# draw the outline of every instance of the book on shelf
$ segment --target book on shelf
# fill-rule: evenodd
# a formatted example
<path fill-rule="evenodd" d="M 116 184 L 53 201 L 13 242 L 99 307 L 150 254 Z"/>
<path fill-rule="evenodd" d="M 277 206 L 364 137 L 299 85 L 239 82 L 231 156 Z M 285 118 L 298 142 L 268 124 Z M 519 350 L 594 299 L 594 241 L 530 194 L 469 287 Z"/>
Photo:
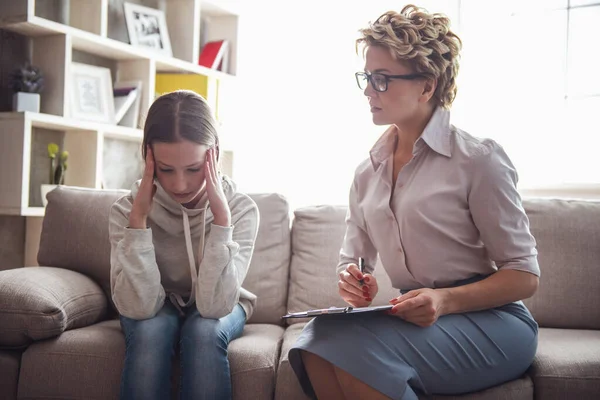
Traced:
<path fill-rule="evenodd" d="M 114 93 L 115 117 L 115 121 L 118 125 L 135 101 L 138 95 L 137 88 L 126 88 L 125 90 L 121 89 L 115 90 Z"/>
<path fill-rule="evenodd" d="M 155 98 L 163 94 L 182 89 L 191 90 L 205 98 L 210 105 L 217 118 L 219 114 L 218 93 L 219 89 L 219 81 L 218 79 L 199 74 L 177 73 L 157 73 L 155 83 Z"/>
<path fill-rule="evenodd" d="M 118 125 L 132 128 L 139 128 L 139 122 L 143 81 L 133 80 L 135 81 L 126 81 L 116 82 L 113 87 L 113 94 L 115 110 L 116 122 Z"/>
<path fill-rule="evenodd" d="M 207 42 L 202 49 L 199 59 L 199 65 L 224 72 L 228 72 L 229 56 L 229 40 L 219 40 L 215 41 Z"/>

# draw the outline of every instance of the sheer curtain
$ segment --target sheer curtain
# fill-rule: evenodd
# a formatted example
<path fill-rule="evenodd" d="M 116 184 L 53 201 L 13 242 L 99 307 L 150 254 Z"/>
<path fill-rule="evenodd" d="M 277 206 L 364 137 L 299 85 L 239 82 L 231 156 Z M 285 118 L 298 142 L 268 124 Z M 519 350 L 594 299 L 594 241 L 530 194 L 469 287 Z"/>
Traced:
<path fill-rule="evenodd" d="M 240 22 L 240 50 L 236 97 L 228 107 L 230 111 L 224 134 L 234 150 L 234 177 L 242 190 L 249 192 L 279 192 L 287 197 L 293 208 L 317 204 L 345 204 L 355 167 L 367 157 L 369 149 L 386 127 L 373 126 L 366 99 L 355 83 L 354 72 L 363 69 L 363 59 L 356 55 L 354 44 L 359 29 L 388 9 L 400 10 L 403 3 L 384 0 L 368 2 L 332 0 L 286 2 L 259 0 L 247 6 Z M 600 110 L 600 64 L 595 43 L 600 25 L 600 5 L 575 8 L 591 1 L 571 0 L 571 10 L 567 0 L 486 1 L 468 0 L 432 0 L 415 3 L 433 12 L 443 12 L 449 16 L 464 45 L 459 76 L 459 92 L 453 108 L 452 122 L 475 136 L 494 138 L 505 147 L 519 171 L 521 190 L 545 186 L 564 187 L 600 186 L 600 161 L 594 157 L 599 140 L 600 124 L 595 116 Z"/>

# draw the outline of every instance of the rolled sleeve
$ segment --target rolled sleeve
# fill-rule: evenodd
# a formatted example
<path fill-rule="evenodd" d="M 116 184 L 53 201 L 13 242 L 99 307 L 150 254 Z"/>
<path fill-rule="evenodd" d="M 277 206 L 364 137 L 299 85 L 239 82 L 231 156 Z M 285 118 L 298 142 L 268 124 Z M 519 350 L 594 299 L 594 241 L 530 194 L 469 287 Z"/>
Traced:
<path fill-rule="evenodd" d="M 530 231 L 528 218 L 522 205 L 521 198 L 517 190 L 518 175 L 514 166 L 502 147 L 493 141 L 488 141 L 485 153 L 475 157 L 472 166 L 473 179 L 468 196 L 469 205 L 473 220 L 480 234 L 481 239 L 491 259 L 495 262 L 498 269 L 510 269 L 524 271 L 539 276 L 540 270 L 537 258 L 536 241 Z"/>

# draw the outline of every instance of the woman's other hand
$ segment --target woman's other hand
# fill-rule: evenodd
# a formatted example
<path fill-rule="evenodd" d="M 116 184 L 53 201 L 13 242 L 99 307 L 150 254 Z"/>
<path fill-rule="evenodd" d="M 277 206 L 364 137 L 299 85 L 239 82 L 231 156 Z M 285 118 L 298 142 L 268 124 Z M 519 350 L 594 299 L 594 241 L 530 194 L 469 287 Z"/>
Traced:
<path fill-rule="evenodd" d="M 442 308 L 444 301 L 444 295 L 442 291 L 434 289 L 425 288 L 413 290 L 396 298 L 391 299 L 390 304 L 394 306 L 388 313 L 399 317 L 418 326 L 425 327 L 433 325 L 443 313 Z"/>

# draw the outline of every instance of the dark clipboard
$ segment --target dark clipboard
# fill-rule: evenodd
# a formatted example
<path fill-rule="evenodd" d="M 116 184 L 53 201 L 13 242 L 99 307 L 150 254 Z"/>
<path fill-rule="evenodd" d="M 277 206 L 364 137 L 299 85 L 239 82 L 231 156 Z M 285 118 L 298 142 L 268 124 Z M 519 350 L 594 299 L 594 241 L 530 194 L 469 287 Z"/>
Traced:
<path fill-rule="evenodd" d="M 324 315 L 356 314 L 360 313 L 375 312 L 390 310 L 394 305 L 385 305 L 383 306 L 359 307 L 355 308 L 351 307 L 333 307 L 322 309 L 315 309 L 301 312 L 289 313 L 283 316 L 282 319 L 297 318 L 307 318 Z"/>

